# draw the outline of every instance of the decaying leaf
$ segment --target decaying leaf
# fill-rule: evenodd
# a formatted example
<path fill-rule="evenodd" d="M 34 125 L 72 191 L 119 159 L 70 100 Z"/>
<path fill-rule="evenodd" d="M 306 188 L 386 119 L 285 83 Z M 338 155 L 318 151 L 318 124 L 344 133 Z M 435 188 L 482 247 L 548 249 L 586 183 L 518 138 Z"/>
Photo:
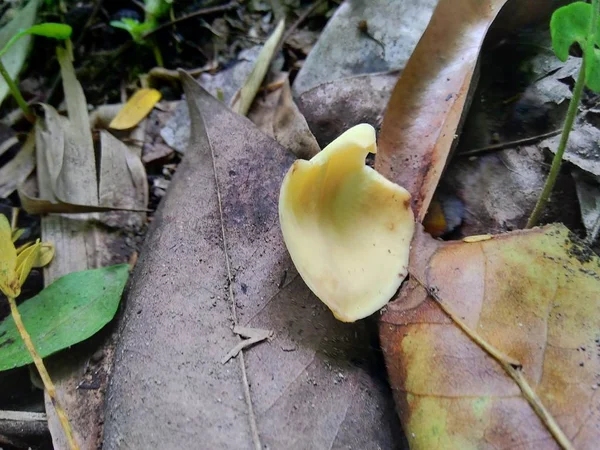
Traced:
<path fill-rule="evenodd" d="M 405 65 L 426 27 L 436 3 L 434 0 L 404 0 L 400 1 L 378 0 L 370 0 L 366 2 L 343 2 L 329 21 L 303 65 L 294 82 L 293 91 L 296 97 L 317 86 L 351 76 L 401 70 Z M 321 141 L 322 146 L 328 144 Z"/>
<path fill-rule="evenodd" d="M 110 122 L 109 127 L 113 129 L 122 130 L 132 128 L 137 125 L 150 113 L 156 104 L 161 99 L 161 94 L 159 90 L 148 88 L 142 88 L 135 92 L 119 112 L 115 118 Z"/>
<path fill-rule="evenodd" d="M 346 130 L 359 123 L 367 123 L 379 130 L 385 110 L 393 89 L 398 79 L 399 71 L 388 72 L 348 77 L 324 83 L 301 94 L 296 100 L 299 108 L 312 132 L 321 146 L 325 146 Z"/>
<path fill-rule="evenodd" d="M 272 60 L 279 46 L 284 30 L 285 21 L 281 20 L 272 34 L 265 43 L 255 63 L 255 65 L 244 85 L 235 95 L 231 103 L 232 110 L 242 115 L 246 115 L 266 75 Z"/>
<path fill-rule="evenodd" d="M 447 161 L 464 108 L 470 103 L 468 99 L 472 80 L 481 45 L 491 23 L 507 0 L 440 0 L 426 30 L 407 63 L 393 92 L 384 118 L 379 143 L 380 147 L 375 168 L 388 178 L 405 187 L 411 193 L 414 211 L 418 221 L 422 221 Z"/>
<path fill-rule="evenodd" d="M 600 232 L 600 184 L 597 178 L 595 179 L 586 174 L 582 171 L 575 168 L 571 172 L 574 179 L 581 215 L 582 221 L 587 233 L 586 240 L 591 245 L 596 241 Z"/>
<path fill-rule="evenodd" d="M 298 276 L 282 242 L 277 219 L 277 197 L 283 176 L 293 163 L 293 155 L 257 130 L 249 120 L 235 114 L 198 86 L 188 75 L 182 77 L 192 120 L 192 140 L 157 214 L 132 278 L 118 344 L 115 366 L 108 394 L 104 449 L 120 448 L 122 441 L 135 448 L 152 448 L 162 444 L 167 434 L 172 448 L 197 447 L 199 437 L 207 448 L 347 448 L 395 448 L 402 439 L 391 401 L 372 352 L 367 323 L 341 324 L 310 292 Z M 240 340 L 231 330 L 237 325 L 274 331 L 274 337 L 240 353 L 224 366 L 220 361 Z"/>
<path fill-rule="evenodd" d="M 30 213 L 70 213 L 103 212 L 115 210 L 144 211 L 146 204 L 138 203 L 125 208 L 119 205 L 99 205 L 99 185 L 97 179 L 96 159 L 87 108 L 87 103 L 81 86 L 76 77 L 70 56 L 67 50 L 57 47 L 57 53 L 62 75 L 69 118 L 62 117 L 52 106 L 43 104 L 39 107 L 41 116 L 36 123 L 36 160 L 39 196 L 37 197 L 25 191 L 22 187 L 18 189 L 23 208 Z M 108 186 L 111 190 L 124 183 L 123 175 L 139 185 L 141 176 L 146 177 L 140 160 L 135 172 L 113 170 L 125 162 L 132 163 L 130 158 L 106 148 L 102 150 L 100 188 Z M 112 166 L 113 171 L 106 170 L 108 166 Z"/>
<path fill-rule="evenodd" d="M 472 243 L 435 241 L 420 230 L 413 244 L 410 266 L 411 281 L 402 291 L 398 300 L 390 303 L 380 325 L 382 345 L 397 404 L 412 448 L 468 448 L 485 446 L 531 448 L 562 448 L 594 449 L 600 438 L 600 418 L 596 403 L 600 366 L 600 259 L 582 244 L 571 240 L 569 231 L 561 224 L 543 228 L 496 236 L 492 239 Z M 502 353 L 524 385 L 519 385 L 483 346 L 482 342 Z M 536 398 L 550 416 L 544 422 L 535 409 Z M 556 439 L 561 432 L 573 446 L 559 444 Z M 459 326 L 459 322 L 481 341 L 477 342 Z M 523 386 L 531 387 L 531 392 L 525 392 Z"/>
<path fill-rule="evenodd" d="M 21 30 L 31 27 L 36 20 L 37 12 L 41 0 L 30 0 L 25 7 L 18 12 L 13 19 L 0 29 L 0 48 L 3 48 L 9 41 L 9 40 Z M 25 36 L 20 39 L 2 56 L 2 60 L 7 72 L 13 80 L 17 77 L 23 66 L 31 43 L 31 36 Z M 0 104 L 2 103 L 9 91 L 9 89 L 4 78 L 0 77 Z"/>
<path fill-rule="evenodd" d="M 275 85 L 274 89 L 257 97 L 248 113 L 248 118 L 263 132 L 275 140 L 299 158 L 309 159 L 321 150 L 305 119 L 295 103 L 291 93 L 291 89 L 289 85 L 288 73 L 281 71 L 270 85 Z"/>
<path fill-rule="evenodd" d="M 6 198 L 14 192 L 20 184 L 24 182 L 34 169 L 35 165 L 35 134 L 31 131 L 27 137 L 21 148 L 13 159 L 0 168 L 0 198 Z"/>

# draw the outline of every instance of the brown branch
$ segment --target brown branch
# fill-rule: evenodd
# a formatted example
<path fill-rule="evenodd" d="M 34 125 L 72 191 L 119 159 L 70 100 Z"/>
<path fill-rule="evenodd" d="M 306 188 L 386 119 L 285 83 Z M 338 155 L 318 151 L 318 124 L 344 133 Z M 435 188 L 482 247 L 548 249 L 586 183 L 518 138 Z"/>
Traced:
<path fill-rule="evenodd" d="M 172 26 L 177 23 L 187 20 L 194 17 L 205 15 L 213 14 L 218 12 L 222 12 L 230 10 L 240 6 L 237 1 L 232 1 L 224 5 L 200 9 L 194 12 L 177 18 L 168 22 L 164 23 L 149 31 L 145 33 L 142 37 L 145 39 L 157 32 L 166 28 Z"/>
<path fill-rule="evenodd" d="M 537 142 L 544 139 L 555 136 L 561 133 L 562 129 L 558 129 L 553 131 L 546 133 L 517 140 L 504 142 L 470 150 L 458 153 L 457 157 L 458 156 L 471 156 L 478 155 L 484 153 L 490 152 L 497 151 L 522 145 L 529 145 Z"/>

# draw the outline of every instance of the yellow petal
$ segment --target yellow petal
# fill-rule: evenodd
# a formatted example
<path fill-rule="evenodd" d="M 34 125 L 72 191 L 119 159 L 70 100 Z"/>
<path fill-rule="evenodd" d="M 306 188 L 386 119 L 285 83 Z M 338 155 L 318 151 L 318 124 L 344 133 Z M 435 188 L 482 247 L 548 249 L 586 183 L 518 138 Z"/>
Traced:
<path fill-rule="evenodd" d="M 10 224 L 6 216 L 0 214 L 0 289 L 6 296 L 15 297 L 17 296 L 13 286 L 15 278 L 15 272 L 17 260 L 17 255 L 16 250 L 12 241 L 12 232 Z"/>
<path fill-rule="evenodd" d="M 31 241 L 32 242 L 27 242 L 16 248 L 17 254 L 18 255 L 28 248 L 35 244 L 35 242 Z"/>
<path fill-rule="evenodd" d="M 41 268 L 46 266 L 51 262 L 53 258 L 55 253 L 55 249 L 54 245 L 50 242 L 42 242 L 40 248 L 39 255 L 38 253 L 38 258 L 34 261 L 33 266 L 35 268 Z"/>
<path fill-rule="evenodd" d="M 364 163 L 367 153 L 376 153 L 375 129 L 367 124 L 360 124 L 347 131 L 309 161 L 297 160 L 286 175 L 282 184 L 279 201 L 280 223 L 284 240 L 296 268 L 307 285 L 332 311 L 339 320 L 350 322 L 366 317 L 384 306 L 396 292 L 407 273 L 410 243 L 414 232 L 414 218 L 410 203 L 410 194 L 403 188 L 391 182 Z"/>
<path fill-rule="evenodd" d="M 38 239 L 36 243 L 28 247 L 24 250 L 18 254 L 17 259 L 16 274 L 18 278 L 18 288 L 20 294 L 20 289 L 30 272 L 34 264 L 38 258 L 40 252 L 41 244 Z"/>
<path fill-rule="evenodd" d="M 158 90 L 146 88 L 142 88 L 133 95 L 119 112 L 109 125 L 110 128 L 121 130 L 129 129 L 135 126 L 149 114 L 161 97 L 161 94 Z"/>
<path fill-rule="evenodd" d="M 18 228 L 13 231 L 12 232 L 12 241 L 13 243 L 17 241 L 24 233 L 26 230 L 22 228 Z"/>

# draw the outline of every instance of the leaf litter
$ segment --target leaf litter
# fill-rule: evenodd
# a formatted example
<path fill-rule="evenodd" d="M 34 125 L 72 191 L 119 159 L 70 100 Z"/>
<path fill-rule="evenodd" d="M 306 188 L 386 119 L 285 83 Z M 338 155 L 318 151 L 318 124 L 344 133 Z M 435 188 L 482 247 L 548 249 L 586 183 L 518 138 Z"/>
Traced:
<path fill-rule="evenodd" d="M 258 316 L 253 319 L 257 322 L 252 324 L 253 327 L 257 326 L 260 329 L 268 330 L 271 329 L 275 331 L 274 340 L 273 342 L 268 340 L 263 342 L 263 343 L 249 351 L 248 350 L 242 351 L 245 357 L 250 363 L 254 361 L 263 361 L 265 357 L 270 357 L 276 342 L 278 346 L 277 345 L 276 349 L 280 349 L 287 353 L 297 353 L 298 351 L 303 352 L 304 348 L 302 344 L 301 345 L 297 339 L 292 339 L 287 335 L 282 336 L 281 329 L 286 330 L 290 327 L 293 327 L 293 324 L 287 323 L 284 324 L 281 320 L 282 325 L 278 327 L 272 325 L 270 320 L 265 319 L 261 316 Z M 225 277 L 230 278 L 228 282 L 224 283 L 224 286 L 228 285 L 232 287 L 230 292 L 224 295 L 221 291 L 217 291 L 212 294 L 209 294 L 209 299 L 211 295 L 214 297 L 210 300 L 213 302 L 209 304 L 214 307 L 220 307 L 220 301 L 226 299 L 226 295 L 231 295 L 235 294 L 235 300 L 234 305 L 239 306 L 239 312 L 241 319 L 241 323 L 245 324 L 243 320 L 246 307 L 244 307 L 245 303 L 244 302 L 240 303 L 239 300 L 244 298 L 245 295 L 249 292 L 260 290 L 265 290 L 262 288 L 262 284 L 258 284 L 248 283 L 244 280 L 240 279 L 238 282 L 238 269 L 242 266 L 231 263 L 231 277 Z M 225 157 L 227 163 L 223 163 L 222 157 L 219 150 L 213 156 L 217 157 L 212 159 L 215 169 L 221 160 L 222 167 L 218 170 L 214 170 L 213 177 L 218 172 L 219 174 L 217 181 L 217 183 L 221 180 L 222 185 L 228 185 L 222 182 L 223 179 L 227 180 L 229 176 L 229 178 L 238 176 L 242 176 L 247 171 L 240 171 L 239 168 L 234 165 L 233 164 L 233 168 L 229 168 L 227 172 L 225 168 L 230 167 L 230 160 Z M 288 265 L 286 269 L 277 273 L 278 274 L 273 275 L 273 283 L 278 286 L 278 289 L 285 291 L 286 289 L 290 289 L 290 286 L 298 282 L 298 277 L 293 267 Z M 563 102 L 567 97 L 568 99 L 569 91 L 567 84 L 562 81 L 558 80 L 551 75 L 556 72 L 554 72 L 555 68 L 546 69 L 548 71 L 544 73 L 550 73 L 550 77 L 544 77 L 547 78 L 554 83 L 554 91 L 557 95 L 552 98 L 549 98 L 548 102 L 549 101 L 559 104 Z M 243 226 L 244 221 L 243 217 L 250 214 L 250 208 L 245 208 L 242 212 L 235 208 L 230 208 L 228 211 L 225 207 L 224 217 L 231 217 L 229 222 L 221 220 L 221 226 L 224 223 L 234 224 L 239 227 Z M 311 109 L 302 109 L 301 100 L 300 98 L 295 99 L 299 102 L 300 110 L 305 113 L 306 117 L 306 121 L 310 125 L 316 136 L 322 144 L 328 142 L 327 139 L 329 138 L 323 138 L 323 132 L 328 128 L 322 125 L 321 130 L 317 130 L 313 125 L 313 123 L 319 123 L 321 117 L 317 116 L 314 122 L 312 122 L 310 117 Z M 431 415 L 428 417 L 435 419 L 427 423 L 427 420 L 423 420 L 423 415 L 412 419 L 408 426 L 411 427 L 426 426 L 423 430 L 425 434 L 425 440 L 427 437 L 427 427 L 428 423 L 435 421 L 436 430 L 438 430 L 436 426 L 443 422 L 438 422 L 436 417 Z M 269 379 L 273 380 L 271 374 L 266 371 L 263 373 L 262 377 L 252 377 L 251 370 L 247 371 L 250 375 L 249 379 L 250 391 L 251 395 L 254 390 L 261 394 L 260 387 L 256 387 L 257 382 L 253 382 L 253 379 L 259 383 L 263 380 Z M 375 107 L 371 109 L 368 113 L 370 118 L 373 117 L 368 122 L 376 125 L 380 122 L 383 112 L 383 108 L 381 108 L 381 101 L 379 110 Z M 577 246 L 573 246 L 568 250 L 570 255 L 577 256 L 585 260 L 589 259 L 588 257 L 584 257 L 581 255 L 587 254 L 583 247 Z M 323 384 L 323 378 L 313 375 L 307 375 L 306 383 L 314 386 L 315 388 Z M 506 173 L 515 173 L 516 175 L 517 169 L 507 160 L 504 159 L 497 162 L 501 165 L 497 167 L 504 167 L 507 169 Z M 221 347 L 222 353 L 217 352 L 213 354 L 215 360 L 219 361 L 227 351 L 233 347 L 233 345 L 229 346 L 225 345 Z M 338 386 L 341 382 L 342 386 L 347 380 L 346 376 L 340 372 L 335 375 L 335 382 L 332 386 Z M 368 25 L 368 29 L 375 39 L 378 39 L 377 29 L 372 21 L 367 21 Z M 252 245 L 244 246 L 244 251 L 240 252 L 245 256 L 254 251 L 256 251 L 251 249 L 254 248 L 259 244 L 254 244 L 251 238 L 247 241 L 252 241 Z M 340 345 L 339 337 L 344 335 L 344 330 L 342 330 L 337 333 L 339 336 L 335 336 L 335 332 L 333 337 L 329 336 L 328 340 L 324 342 L 337 341 L 337 345 Z M 259 425 L 261 422 L 260 405 L 263 400 L 262 396 L 261 396 L 257 399 L 255 399 L 259 407 L 253 409 L 260 411 L 256 415 Z M 393 81 L 388 83 L 388 88 L 378 90 L 374 90 L 375 93 L 380 93 L 388 95 L 391 91 L 391 87 L 393 86 Z M 154 266 L 150 265 L 153 261 L 153 257 L 149 256 L 146 258 L 151 260 L 148 267 L 159 267 L 159 272 L 164 269 L 164 263 L 161 268 L 159 260 L 154 261 Z M 431 294 L 438 295 L 438 291 L 434 288 L 438 288 L 438 286 L 426 286 L 425 295 L 429 292 Z M 169 208 L 165 208 L 165 219 L 172 220 L 173 217 L 177 217 L 177 215 L 169 212 Z M 135 311 L 131 310 L 127 320 L 131 320 L 131 323 L 140 323 L 135 318 L 134 312 Z M 166 315 L 177 316 L 177 310 L 174 308 L 164 310 Z M 253 180 L 255 175 L 248 175 L 243 184 L 244 188 L 248 186 L 248 180 Z M 420 431 L 416 433 L 407 433 L 408 439 L 415 438 L 415 435 L 420 438 L 423 438 L 423 436 L 419 436 Z M 147 314 L 147 309 L 143 308 L 139 308 L 135 313 L 136 314 L 144 315 Z M 209 239 L 212 239 L 214 243 L 219 243 L 219 236 L 214 234 L 209 236 Z M 155 229 L 162 230 L 166 227 L 165 223 L 158 223 L 155 225 Z M 461 245 L 472 245 L 470 246 L 487 244 L 488 240 L 481 243 L 464 243 Z M 524 437 L 521 435 L 518 437 L 521 438 L 523 442 L 529 442 L 532 438 L 529 436 Z M 338 87 L 343 86 L 343 78 L 340 83 L 339 80 L 334 80 L 329 84 L 335 85 L 335 83 L 338 82 Z M 162 386 L 168 381 L 157 377 L 153 379 L 161 383 Z M 322 314 L 323 312 L 319 310 L 319 304 L 315 302 L 312 307 L 317 311 Z M 189 205 L 188 211 L 194 211 L 199 207 L 196 205 Z M 301 296 L 297 296 L 298 303 L 305 306 L 305 300 L 301 299 Z M 522 157 L 518 154 L 515 153 L 513 162 L 517 162 Z M 593 269 L 583 268 L 591 277 L 594 272 Z M 180 246 L 177 246 L 176 239 L 173 243 L 177 249 L 179 255 L 182 251 Z M 180 384 L 186 389 L 187 388 L 189 393 L 189 386 L 191 386 L 184 381 Z M 216 397 L 216 403 L 222 403 L 225 397 Z M 546 440 L 543 442 L 547 442 L 547 436 L 540 432 L 539 434 L 540 438 Z M 145 357 L 154 359 L 154 364 L 156 364 L 156 358 L 152 355 L 145 354 Z M 373 48 L 377 48 L 378 44 L 372 40 L 369 43 L 369 45 L 373 45 Z M 493 423 L 497 423 L 499 427 L 504 426 L 508 423 L 512 425 L 512 422 L 501 423 L 495 422 Z M 490 229 L 480 224 L 482 231 L 491 231 Z M 310 414 L 314 414 L 314 410 L 307 409 L 307 411 L 302 413 Z M 227 255 L 227 251 L 225 253 L 227 257 L 231 256 L 231 261 L 235 261 L 235 255 Z M 480 408 L 482 405 L 478 404 L 473 408 L 480 412 Z M 437 187 L 437 183 L 431 183 L 430 189 L 431 188 L 435 189 Z M 374 76 L 368 75 L 370 76 L 365 76 L 365 80 L 372 80 Z M 331 96 L 329 95 L 324 95 L 323 101 L 327 101 Z M 229 368 L 235 361 L 231 361 L 224 366 Z M 529 156 L 533 158 L 534 156 L 534 150 L 530 150 Z M 402 399 L 398 400 L 401 412 L 402 412 Z M 290 441 L 281 441 L 288 446 L 292 445 Z M 365 354 L 371 354 L 373 349 L 365 350 Z M 143 352 L 143 345 L 138 348 L 136 347 L 137 351 Z M 301 429 L 304 429 L 305 427 L 296 429 L 296 434 L 301 433 Z M 235 238 L 230 242 L 233 242 L 233 247 L 237 247 Z M 365 41 L 370 41 L 364 35 L 360 38 Z M 325 362 L 325 366 L 331 365 L 328 358 Z M 315 88 L 315 92 L 322 88 L 324 86 L 318 86 Z M 230 344 L 235 344 L 240 342 L 233 339 Z M 265 311 L 269 313 L 271 312 L 268 307 L 264 307 Z M 208 233 L 205 229 L 201 228 L 201 233 Z M 329 130 L 334 138 L 336 134 L 333 131 Z M 132 348 L 130 345 L 129 350 L 126 346 L 122 348 L 128 351 Z M 517 192 L 518 192 L 520 188 L 510 188 Z M 152 378 L 147 379 L 151 385 L 153 381 Z M 196 225 L 193 229 L 197 229 L 197 222 L 191 225 L 193 226 Z M 269 123 L 266 124 L 266 128 L 273 126 Z M 277 91 L 272 92 L 266 92 L 267 96 Z M 394 303 L 389 307 L 391 308 L 395 307 L 396 303 Z M 263 423 L 275 423 L 267 421 L 262 420 Z M 228 249 L 227 242 L 222 244 Z M 181 361 L 181 364 L 186 364 L 185 359 Z M 293 408 L 288 411 L 298 411 L 297 409 Z M 360 114 L 360 108 L 357 108 L 357 114 Z M 192 259 L 193 263 L 197 263 L 197 259 Z M 252 359 L 258 354 L 259 359 Z M 342 437 L 341 442 L 338 438 L 338 443 L 345 441 Z M 253 108 L 257 106 L 257 102 L 254 102 Z M 492 238 L 494 239 L 489 239 L 489 241 L 495 241 L 496 237 Z M 397 441 L 400 441 L 400 437 L 396 435 Z M 547 59 L 546 63 L 551 64 L 550 60 Z M 438 297 L 446 301 L 446 297 Z M 276 442 L 279 444 L 281 442 L 276 440 L 270 442 Z M 330 93 L 335 91 L 335 89 L 331 88 Z M 494 142 L 495 137 L 492 135 L 492 142 Z M 223 203 L 227 208 L 227 202 L 224 201 Z M 267 116 L 267 121 L 268 123 L 271 119 Z M 185 125 L 179 129 L 183 129 L 185 132 Z M 180 193 L 182 188 L 176 188 Z M 463 226 L 462 231 L 468 231 Z M 198 315 L 193 316 L 193 311 L 191 316 L 198 318 Z M 514 150 L 510 150 L 506 153 L 514 152 Z M 483 144 L 488 146 L 489 141 Z M 407 288 L 409 288 L 411 282 L 410 280 Z M 134 372 L 139 374 L 143 374 L 143 372 Z M 280 408 L 278 412 L 285 411 Z M 439 410 L 437 408 L 436 411 L 444 411 L 444 409 Z M 532 419 L 538 420 L 534 415 Z M 200 286 L 201 291 L 205 286 Z M 384 99 L 383 104 L 388 103 Z M 456 129 L 460 129 L 458 125 L 456 125 Z M 260 215 L 260 209 L 256 214 Z M 248 432 L 252 435 L 252 429 Z M 267 269 L 265 272 L 271 274 Z M 287 274 L 287 276 L 283 276 L 280 274 Z M 368 333 L 365 334 L 368 340 Z M 182 169 L 186 166 L 184 165 L 180 168 Z M 212 175 L 207 175 L 209 179 Z M 256 223 L 260 223 L 257 218 Z M 281 400 L 279 400 L 274 403 L 281 402 Z M 269 407 L 265 411 L 269 412 Z M 281 436 L 276 436 L 276 438 L 281 438 Z M 356 442 L 351 442 L 353 446 Z M 185 179 L 183 174 L 180 178 L 184 178 Z M 169 198 L 165 199 L 168 203 Z M 325 107 L 323 111 L 327 112 Z M 201 352 L 206 349 L 200 349 Z M 316 404 L 317 409 L 320 407 Z M 567 89 L 563 88 L 567 85 Z M 356 90 L 353 94 L 357 94 Z M 223 154 L 227 154 L 226 150 Z M 495 173 L 493 169 L 491 173 Z M 175 197 L 174 193 L 171 197 Z M 246 273 L 247 273 L 249 269 L 246 269 Z M 110 355 L 110 351 L 106 353 Z M 519 424 L 515 424 L 516 428 Z M 281 95 L 281 92 L 276 94 Z M 228 197 L 225 194 L 224 198 Z M 236 249 L 233 249 L 235 254 Z M 305 407 L 302 404 L 301 408 Z M 326 416 L 331 418 L 331 415 Z M 258 427 L 259 431 L 262 428 Z M 491 436 L 488 433 L 487 437 Z M 179 262 L 177 266 L 180 267 Z M 408 305 L 404 305 L 403 308 L 407 306 Z M 230 337 L 234 335 L 231 333 Z M 370 357 L 368 355 L 365 359 Z M 342 374 L 341 377 L 337 375 Z M 539 431 L 538 427 L 535 429 Z M 417 289 L 418 285 L 414 288 Z M 269 439 L 272 437 L 270 434 Z M 553 92 L 550 89 L 549 92 Z M 227 148 L 227 145 L 223 146 Z M 175 187 L 178 184 L 174 184 Z M 171 202 L 175 202 L 172 199 Z M 260 238 L 256 239 L 260 241 Z M 160 242 L 159 240 L 154 242 Z M 248 247 L 251 250 L 247 250 Z M 255 267 L 254 270 L 258 270 Z M 244 271 L 242 268 L 242 274 Z M 400 295 L 404 295 L 404 292 Z M 307 292 L 306 295 L 310 295 Z M 272 317 L 276 317 L 274 314 Z M 290 351 L 291 348 L 294 351 Z M 440 436 L 437 433 L 436 436 Z M 189 328 L 192 329 L 191 325 Z M 336 354 L 335 350 L 333 353 Z M 393 80 L 392 75 L 391 80 Z M 342 116 L 344 114 L 339 114 Z M 250 224 L 250 229 L 252 226 Z M 382 346 L 384 343 L 382 341 Z M 346 116 L 341 118 L 348 117 Z M 189 364 L 189 361 L 186 363 Z M 327 373 L 324 375 L 327 376 Z M 485 158 L 481 158 L 482 160 Z M 261 171 L 263 170 L 261 167 Z M 499 179 L 502 177 L 498 177 Z M 274 226 L 276 227 L 276 223 Z M 263 358 L 262 360 L 259 358 Z M 507 418 L 510 416 L 506 416 Z M 97 431 L 93 431 L 94 433 Z M 439 442 L 439 440 L 435 442 Z M 381 49 L 377 50 L 380 51 Z M 224 235 L 223 233 L 220 234 Z M 241 395 L 244 396 L 245 394 Z M 231 329 L 231 323 L 230 326 Z"/>
<path fill-rule="evenodd" d="M 468 239 L 464 242 L 439 242 L 420 230 L 413 242 L 409 269 L 410 279 L 384 313 L 380 327 L 380 338 L 400 415 L 411 446 L 421 448 L 492 444 L 503 445 L 507 442 L 532 443 L 550 448 L 592 448 L 597 440 L 595 418 L 587 413 L 594 396 L 598 359 L 578 359 L 576 354 L 595 342 L 600 314 L 596 285 L 600 279 L 598 259 L 582 246 L 564 226 L 555 225 L 540 229 Z M 451 2 L 440 2 L 430 24 L 401 77 L 392 96 L 391 105 L 402 98 L 400 109 L 391 107 L 384 118 L 381 153 L 388 152 L 381 167 L 398 183 L 409 182 L 419 217 L 425 217 L 431 197 L 453 146 L 454 136 L 459 129 L 463 105 L 445 105 L 457 92 L 446 93 L 446 87 L 419 89 L 420 79 L 410 77 L 410 64 L 427 54 L 429 32 L 435 34 L 437 13 L 441 14 Z M 465 96 L 472 87 L 469 78 L 479 51 L 466 58 L 460 51 L 456 81 L 461 80 L 459 95 Z M 458 27 L 491 22 L 504 2 L 495 2 L 496 9 L 470 9 L 476 15 Z M 453 77 L 445 74 L 446 60 L 443 67 L 433 69 L 429 79 L 452 82 Z M 415 161 L 402 170 L 400 157 Z M 481 40 L 487 27 L 475 26 Z M 423 122 L 423 113 L 413 116 L 415 110 L 427 106 Z M 510 9 L 508 4 L 502 12 L 506 18 Z M 408 141 L 412 155 L 404 153 Z M 387 138 L 394 146 L 383 147 Z M 470 7 L 466 0 L 461 6 Z"/>

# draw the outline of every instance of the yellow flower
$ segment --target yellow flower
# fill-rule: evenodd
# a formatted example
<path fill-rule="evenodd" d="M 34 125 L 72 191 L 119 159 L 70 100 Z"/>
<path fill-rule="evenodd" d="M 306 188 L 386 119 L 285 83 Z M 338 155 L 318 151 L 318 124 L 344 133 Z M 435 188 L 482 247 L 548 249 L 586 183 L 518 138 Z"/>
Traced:
<path fill-rule="evenodd" d="M 22 230 L 12 230 L 8 220 L 4 215 L 0 215 L 0 291 L 8 297 L 15 298 L 20 295 L 21 288 L 32 268 L 45 266 L 51 261 L 54 255 L 54 246 L 50 243 L 42 243 L 39 239 L 34 242 L 30 242 L 16 248 L 14 242 L 23 234 Z"/>

